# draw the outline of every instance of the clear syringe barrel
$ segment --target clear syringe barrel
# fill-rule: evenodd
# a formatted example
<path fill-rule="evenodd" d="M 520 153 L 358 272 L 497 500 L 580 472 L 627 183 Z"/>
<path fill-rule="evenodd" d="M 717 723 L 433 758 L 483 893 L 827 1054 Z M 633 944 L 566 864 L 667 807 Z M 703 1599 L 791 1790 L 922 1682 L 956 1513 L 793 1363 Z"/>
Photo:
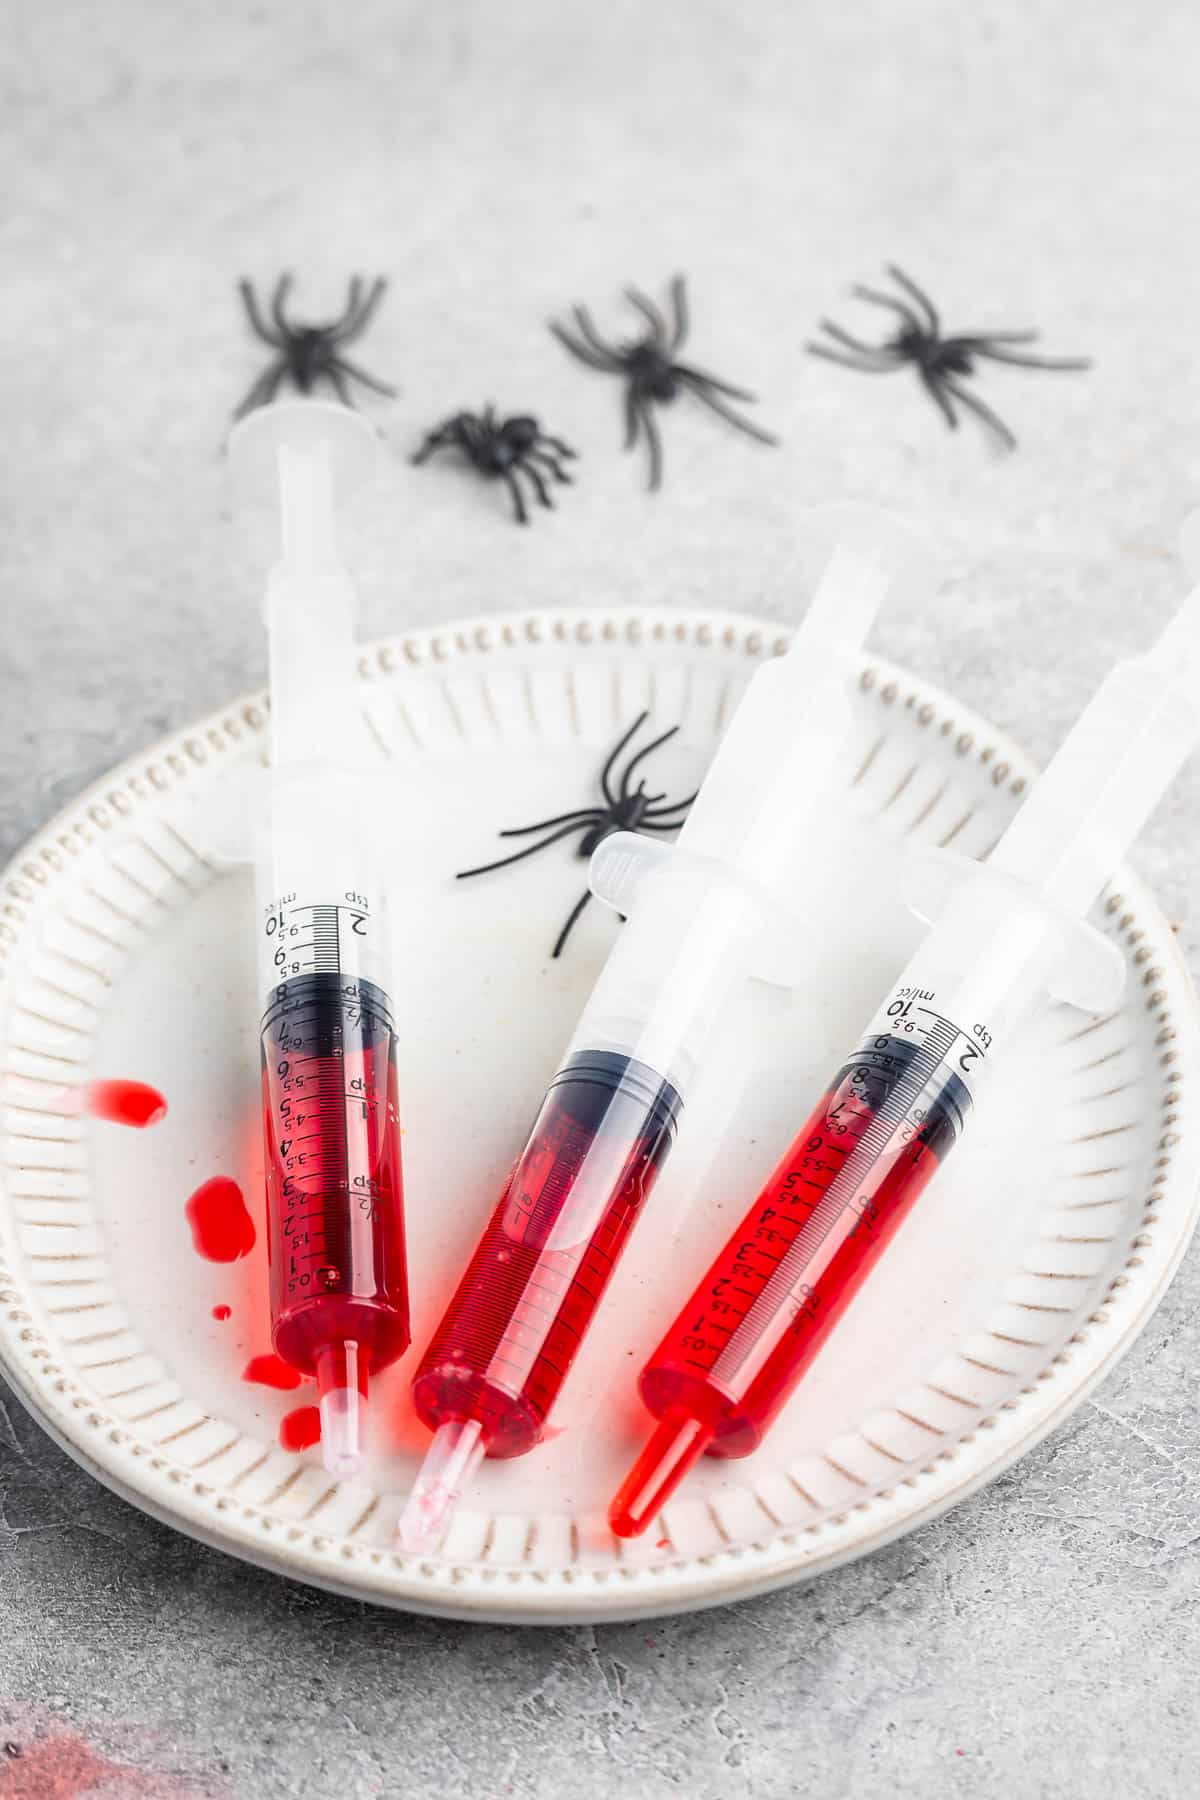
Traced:
<path fill-rule="evenodd" d="M 305 402 L 270 408 L 248 418 L 235 433 L 230 450 L 238 485 L 279 508 L 282 553 L 268 580 L 265 605 L 270 664 L 271 756 L 256 848 L 256 938 L 262 1014 L 260 1045 L 273 1344 L 285 1361 L 318 1381 L 325 1460 L 334 1473 L 350 1472 L 360 1455 L 361 1415 L 370 1377 L 400 1356 L 410 1338 L 396 1068 L 384 884 L 373 847 L 379 835 L 354 686 L 353 588 L 338 559 L 333 527 L 335 496 L 351 490 L 372 469 L 379 446 L 368 424 L 343 409 Z"/>
<path fill-rule="evenodd" d="M 265 833 L 258 868 L 257 930 L 262 988 L 261 1053 L 273 1344 L 280 1356 L 331 1390 L 351 1382 L 365 1395 L 368 1376 L 395 1361 L 410 1342 L 394 1021 L 388 960 L 388 932 L 384 888 L 353 815 L 357 795 L 348 779 L 321 767 L 290 766 L 273 773 L 270 799 L 271 829 Z M 339 1379 L 337 1345 L 355 1345 Z"/>
<path fill-rule="evenodd" d="M 939 927 L 917 953 L 645 1365 L 639 1381 L 640 1396 L 660 1426 L 614 1501 L 609 1516 L 618 1535 L 637 1535 L 651 1523 L 691 1464 L 702 1454 L 739 1458 L 754 1451 L 925 1186 L 961 1136 L 990 1053 L 1019 1015 L 1045 975 L 1059 938 L 1056 924 L 1042 907 L 1016 907 L 996 883 L 964 886 Z M 1014 961 L 1029 978 L 1013 985 Z"/>

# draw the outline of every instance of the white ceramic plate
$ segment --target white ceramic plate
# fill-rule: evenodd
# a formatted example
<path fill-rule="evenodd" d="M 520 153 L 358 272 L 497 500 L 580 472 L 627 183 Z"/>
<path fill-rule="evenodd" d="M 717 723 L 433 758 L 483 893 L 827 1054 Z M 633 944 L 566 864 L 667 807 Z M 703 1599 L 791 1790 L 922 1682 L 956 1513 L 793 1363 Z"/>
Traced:
<path fill-rule="evenodd" d="M 250 876 L 218 871 L 202 824 L 263 751 L 264 700 L 242 702 L 119 769 L 50 825 L 9 868 L 0 898 L 5 1126 L 0 1232 L 0 1370 L 36 1416 L 87 1468 L 135 1504 L 220 1548 L 299 1578 L 391 1605 L 481 1619 L 579 1621 L 675 1611 L 767 1590 L 866 1552 L 947 1507 L 995 1475 L 1067 1414 L 1145 1324 L 1182 1254 L 1196 1215 L 1200 1125 L 1188 1096 L 1198 1070 L 1194 996 L 1167 925 L 1137 880 L 1120 873 L 1099 914 L 1131 965 L 1126 1001 L 1109 1019 L 1048 1010 L 1013 1047 L 955 1152 L 757 1456 L 702 1466 L 646 1539 L 621 1545 L 604 1528 L 604 1505 L 647 1429 L 634 1387 L 641 1360 L 796 1129 L 918 936 L 895 894 L 905 841 L 985 853 L 1015 808 L 1031 771 L 1016 750 L 963 708 L 897 670 L 864 661 L 853 750 L 831 807 L 852 820 L 849 855 L 833 870 L 813 850 L 812 883 L 831 891 L 838 922 L 814 955 L 821 977 L 790 998 L 751 989 L 735 1003 L 676 1148 L 563 1397 L 551 1440 L 521 1462 L 486 1466 L 436 1559 L 396 1555 L 391 1532 L 425 1436 L 406 1409 L 407 1377 L 518 1148 L 617 924 L 591 907 L 561 962 L 547 952 L 585 877 L 568 844 L 475 883 L 454 884 L 451 872 L 498 852 L 494 833 L 583 803 L 605 750 L 641 707 L 683 731 L 654 764 L 672 795 L 694 786 L 752 668 L 780 645 L 776 630 L 735 615 L 568 612 L 490 619 L 373 648 L 363 659 L 363 699 L 394 799 L 380 831 L 396 835 L 395 948 L 415 1335 L 410 1356 L 376 1386 L 379 1449 L 365 1479 L 341 1483 L 276 1444 L 279 1418 L 298 1400 L 240 1380 L 247 1356 L 267 1348 L 262 1241 L 247 1262 L 217 1267 L 195 1257 L 182 1208 L 199 1182 L 221 1172 L 259 1193 Z M 136 1077 L 162 1088 L 171 1110 L 154 1129 L 134 1132 L 77 1115 L 62 1091 L 97 1076 Z"/>

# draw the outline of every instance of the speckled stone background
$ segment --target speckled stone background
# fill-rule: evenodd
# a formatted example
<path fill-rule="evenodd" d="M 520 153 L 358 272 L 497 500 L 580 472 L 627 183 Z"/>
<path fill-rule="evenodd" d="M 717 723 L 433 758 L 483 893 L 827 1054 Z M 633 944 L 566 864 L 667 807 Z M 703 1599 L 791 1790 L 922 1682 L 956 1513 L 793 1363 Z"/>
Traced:
<path fill-rule="evenodd" d="M 233 277 L 298 269 L 300 310 L 332 311 L 350 269 L 388 272 L 395 286 L 362 358 L 403 390 L 381 412 L 396 458 L 358 548 L 370 633 L 516 605 L 603 598 L 726 603 L 788 617 L 795 517 L 806 504 L 851 493 L 921 515 L 946 549 L 942 589 L 883 622 L 883 649 L 952 689 L 1044 757 L 1108 663 L 1162 623 L 1182 583 L 1173 534 L 1200 494 L 1197 15 L 1193 5 L 1121 0 L 889 0 L 571 4 L 270 0 L 248 7 L 9 0 L 0 47 L 0 415 L 3 425 L 0 849 L 4 854 L 112 763 L 262 678 L 260 625 L 228 528 L 219 449 L 229 410 L 259 366 L 233 305 Z M 10 1402 L 0 1413 L 0 1795 L 368 1796 L 922 1796 L 1184 1796 L 1196 1791 L 1200 1423 L 1194 1388 L 1200 1267 L 1193 1256 L 1130 1358 L 1056 1436 L 967 1506 L 867 1561 L 773 1598 L 653 1625 L 536 1632 L 424 1622 L 328 1598 L 223 1559 L 149 1521 L 92 1483 Z M 859 378 L 804 357 L 803 340 L 823 310 L 870 328 L 843 292 L 893 256 L 932 286 L 953 326 L 1043 325 L 1049 349 L 1096 356 L 1090 377 L 988 371 L 987 392 L 1023 438 L 1019 456 L 998 459 L 972 427 L 951 438 L 910 377 Z M 677 267 L 694 281 L 696 360 L 757 389 L 785 447 L 768 452 L 685 405 L 666 418 L 668 487 L 655 501 L 620 448 L 616 393 L 565 358 L 543 328 L 548 313 L 584 296 L 615 329 L 623 279 L 659 288 Z M 526 534 L 452 466 L 410 471 L 403 455 L 441 413 L 488 399 L 537 410 L 585 453 L 579 487 Z M 1181 779 L 1136 856 L 1196 958 L 1200 766 Z"/>

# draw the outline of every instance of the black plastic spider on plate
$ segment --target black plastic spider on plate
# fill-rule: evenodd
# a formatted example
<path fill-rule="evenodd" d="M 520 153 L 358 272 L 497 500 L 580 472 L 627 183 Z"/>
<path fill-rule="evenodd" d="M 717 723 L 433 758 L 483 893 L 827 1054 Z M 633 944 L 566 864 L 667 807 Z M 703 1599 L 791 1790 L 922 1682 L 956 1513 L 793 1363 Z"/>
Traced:
<path fill-rule="evenodd" d="M 279 277 L 269 305 L 269 318 L 265 318 L 251 283 L 243 278 L 238 287 L 251 326 L 257 336 L 276 351 L 274 359 L 254 383 L 234 414 L 235 419 L 274 400 L 282 383 L 289 379 L 299 392 L 309 394 L 322 377 L 328 381 L 344 405 L 353 405 L 348 382 L 355 381 L 386 397 L 394 397 L 397 390 L 370 375 L 343 355 L 343 347 L 361 336 L 370 323 L 386 291 L 388 283 L 380 277 L 364 292 L 364 281 L 357 275 L 350 280 L 346 306 L 340 317 L 324 325 L 297 324 L 288 318 L 286 308 L 293 277 L 288 273 Z"/>
<path fill-rule="evenodd" d="M 1082 371 L 1092 366 L 1088 358 L 1046 358 L 1015 351 L 1005 346 L 1034 342 L 1040 334 L 1033 330 L 962 333 L 943 337 L 938 312 L 923 291 L 895 265 L 888 264 L 885 271 L 904 295 L 903 299 L 857 284 L 851 294 L 897 315 L 901 324 L 892 337 L 879 344 L 865 343 L 826 318 L 819 325 L 838 348 L 811 341 L 806 347 L 811 354 L 862 372 L 887 373 L 911 364 L 951 429 L 958 428 L 955 402 L 972 412 L 1011 450 L 1018 442 L 1009 427 L 984 402 L 959 384 L 955 377 L 969 378 L 976 373 L 975 360 L 979 358 L 1021 367 L 1057 371 Z"/>
<path fill-rule="evenodd" d="M 604 839 L 620 830 L 670 834 L 680 828 L 696 794 L 662 807 L 665 793 L 647 794 L 644 778 L 634 789 L 630 782 L 640 763 L 676 735 L 679 727 L 673 727 L 642 747 L 630 758 L 615 790 L 613 786 L 615 765 L 649 716 L 644 710 L 619 740 L 605 762 L 599 780 L 603 804 L 552 817 L 524 827 L 502 830 L 497 834 L 503 838 L 516 838 L 545 830 L 551 833 L 536 843 L 496 861 L 458 873 L 457 880 L 467 879 L 511 865 L 577 832 L 583 833 L 575 855 L 587 860 Z M 557 959 L 591 896 L 587 888 L 572 909 L 554 945 L 552 956 Z"/>
<path fill-rule="evenodd" d="M 659 489 L 662 477 L 662 446 L 654 408 L 671 402 L 686 390 L 741 431 L 767 445 L 776 446 L 780 440 L 727 406 L 726 399 L 755 402 L 755 394 L 720 380 L 675 357 L 689 335 L 690 321 L 684 277 L 676 276 L 670 286 L 673 319 L 670 325 L 656 304 L 634 286 L 625 290 L 628 301 L 643 317 L 649 330 L 640 338 L 614 345 L 603 341 L 585 307 L 576 305 L 572 313 L 578 336 L 559 323 L 551 321 L 550 330 L 573 356 L 593 369 L 622 377 L 627 382 L 624 400 L 627 450 L 634 448 L 643 432 L 648 445 L 650 490 Z"/>
<path fill-rule="evenodd" d="M 560 483 L 571 483 L 572 477 L 562 466 L 562 459 L 575 459 L 578 453 L 561 439 L 543 433 L 537 419 L 530 415 L 517 415 L 499 419 L 495 407 L 488 405 L 480 415 L 461 411 L 430 432 L 410 461 L 418 466 L 443 449 L 459 449 L 473 467 L 487 477 L 502 479 L 509 489 L 516 521 L 524 526 L 530 518 L 517 476 L 524 475 L 543 507 L 554 506 L 545 478 L 547 473 Z"/>

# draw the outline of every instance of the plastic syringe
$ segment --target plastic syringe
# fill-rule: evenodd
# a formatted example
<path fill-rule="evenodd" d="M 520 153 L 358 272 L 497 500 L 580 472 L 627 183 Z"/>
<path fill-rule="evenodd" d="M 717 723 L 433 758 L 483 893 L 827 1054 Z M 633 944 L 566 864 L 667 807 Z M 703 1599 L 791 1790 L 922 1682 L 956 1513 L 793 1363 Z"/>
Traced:
<path fill-rule="evenodd" d="M 872 530 L 838 548 L 788 653 L 757 670 L 718 750 L 674 850 L 623 833 L 610 839 L 593 864 L 593 889 L 628 916 L 481 1240 L 419 1364 L 412 1387 L 417 1414 L 435 1435 L 398 1527 L 400 1545 L 414 1552 L 434 1547 L 481 1459 L 521 1456 L 536 1445 L 638 1215 L 670 1152 L 683 1102 L 724 1001 L 777 921 L 781 899 L 798 888 L 797 859 L 848 733 L 853 656 L 869 629 L 895 567 L 909 555 L 909 541 L 872 520 Z"/>
<path fill-rule="evenodd" d="M 390 997 L 386 912 L 370 798 L 371 774 L 355 690 L 354 591 L 336 550 L 334 507 L 376 471 L 380 444 L 372 426 L 348 409 L 306 400 L 260 409 L 237 426 L 229 443 L 234 478 L 245 499 L 276 497 L 281 524 L 281 555 L 268 580 L 265 602 L 269 647 L 271 730 L 267 801 L 256 844 L 257 926 L 262 999 L 261 1054 L 273 1345 L 284 1361 L 317 1382 L 324 1462 L 331 1474 L 348 1475 L 360 1465 L 369 1378 L 400 1356 L 410 1341 L 393 1014 Z"/>
<path fill-rule="evenodd" d="M 625 1538 L 646 1530 L 701 1454 L 737 1459 L 755 1450 L 888 1242 L 965 1128 L 983 1073 L 1042 994 L 1094 1011 L 1109 1011 L 1119 996 L 1125 968 L 1117 947 L 1083 920 L 1200 734 L 1200 589 L 1196 590 L 1149 654 L 1116 664 L 984 865 L 937 852 L 918 870 L 912 910 L 933 926 L 794 1142 L 642 1370 L 638 1389 L 659 1426 L 609 1507 L 611 1529 Z"/>

